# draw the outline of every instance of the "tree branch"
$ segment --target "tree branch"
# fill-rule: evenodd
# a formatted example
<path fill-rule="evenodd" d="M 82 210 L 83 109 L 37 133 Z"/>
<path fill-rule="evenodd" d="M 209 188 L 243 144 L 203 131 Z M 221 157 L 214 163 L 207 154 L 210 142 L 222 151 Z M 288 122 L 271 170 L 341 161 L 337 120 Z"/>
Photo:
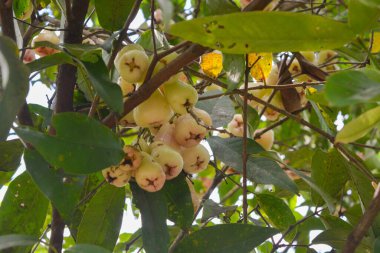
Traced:
<path fill-rule="evenodd" d="M 359 222 L 354 229 L 347 238 L 343 253 L 354 253 L 356 248 L 357 248 L 370 227 L 372 225 L 380 210 L 380 184 L 375 191 L 375 195 L 369 206 L 362 217 Z"/>

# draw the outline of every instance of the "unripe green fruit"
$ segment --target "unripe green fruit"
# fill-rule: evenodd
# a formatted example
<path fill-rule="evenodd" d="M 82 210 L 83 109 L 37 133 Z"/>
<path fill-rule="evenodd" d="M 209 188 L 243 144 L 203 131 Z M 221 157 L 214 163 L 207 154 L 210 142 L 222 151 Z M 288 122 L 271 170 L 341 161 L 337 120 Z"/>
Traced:
<path fill-rule="evenodd" d="M 153 159 L 150 155 L 143 152 L 142 153 L 143 157 L 142 162 L 140 166 L 137 170 L 135 174 L 135 178 L 137 183 L 140 187 L 146 191 L 151 192 L 155 192 L 161 190 L 164 185 L 166 178 L 166 176 L 161 166 L 156 162 Z"/>
<path fill-rule="evenodd" d="M 228 123 L 227 128 L 228 131 L 235 136 L 240 137 L 242 137 L 243 136 L 244 126 L 243 118 L 241 114 L 236 114 L 232 117 L 234 118 Z"/>
<path fill-rule="evenodd" d="M 126 82 L 133 83 L 141 82 L 144 78 L 147 70 L 149 66 L 149 61 L 148 57 L 144 51 L 136 50 L 131 50 L 121 55 L 115 66 L 120 75 Z"/>
<path fill-rule="evenodd" d="M 138 126 L 143 127 L 156 127 L 161 125 L 166 122 L 168 122 L 173 115 L 173 111 L 167 102 L 165 98 L 159 90 L 156 90 L 148 99 L 136 107 L 133 111 L 134 120 Z"/>
<path fill-rule="evenodd" d="M 178 152 L 166 145 L 162 145 L 157 147 L 152 150 L 151 154 L 154 160 L 161 165 L 166 175 L 166 179 L 169 180 L 174 178 L 178 176 L 182 170 L 183 166 L 183 161 L 182 157 L 179 152 Z"/>
<path fill-rule="evenodd" d="M 175 129 L 174 136 L 177 143 L 184 147 L 188 147 L 187 148 L 195 146 L 201 142 L 201 141 L 206 135 L 209 131 L 204 126 L 211 126 L 212 122 L 211 118 L 208 113 L 200 109 L 194 108 L 193 112 L 203 123 L 202 125 L 198 124 L 192 115 L 188 114 L 183 115 L 179 117 L 175 123 Z"/>
<path fill-rule="evenodd" d="M 256 142 L 262 146 L 265 150 L 269 150 L 272 148 L 274 141 L 274 132 L 273 130 L 269 130 L 260 136 L 260 138 L 255 139 Z M 263 130 L 264 129 L 258 129 L 254 132 L 253 137 L 256 135 L 254 134 L 256 134 Z"/>
<path fill-rule="evenodd" d="M 102 170 L 102 174 L 108 183 L 109 183 L 117 187 L 121 187 L 125 186 L 128 182 L 131 176 L 131 173 L 123 170 L 118 166 L 112 166 Z"/>
<path fill-rule="evenodd" d="M 210 159 L 210 155 L 208 151 L 205 147 L 200 144 L 197 145 L 193 147 L 189 148 L 188 148 L 183 151 L 182 152 L 182 157 L 184 162 L 184 166 L 183 170 L 187 173 L 192 174 L 197 173 L 207 168 Z"/>
<path fill-rule="evenodd" d="M 193 107 L 197 103 L 198 99 L 198 93 L 194 87 L 181 81 L 177 80 L 176 82 L 166 83 L 163 87 L 165 96 L 168 102 L 172 108 L 174 112 L 182 115 L 187 113 L 187 110 Z"/>

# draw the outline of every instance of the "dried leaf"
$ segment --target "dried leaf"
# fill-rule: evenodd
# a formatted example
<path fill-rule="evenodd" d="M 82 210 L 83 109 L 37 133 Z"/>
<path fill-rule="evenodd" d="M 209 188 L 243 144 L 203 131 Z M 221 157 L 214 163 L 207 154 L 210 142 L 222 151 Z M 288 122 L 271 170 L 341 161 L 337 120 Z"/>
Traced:
<path fill-rule="evenodd" d="M 272 66 L 272 53 L 252 53 L 248 55 L 248 60 L 249 66 L 253 66 L 252 67 L 250 71 L 252 77 L 258 81 L 262 81 L 266 80 L 271 70 Z"/>
<path fill-rule="evenodd" d="M 223 68 L 223 58 L 222 54 L 218 51 L 213 52 L 202 55 L 200 65 L 203 72 L 207 75 L 213 78 L 215 78 L 219 75 Z"/>

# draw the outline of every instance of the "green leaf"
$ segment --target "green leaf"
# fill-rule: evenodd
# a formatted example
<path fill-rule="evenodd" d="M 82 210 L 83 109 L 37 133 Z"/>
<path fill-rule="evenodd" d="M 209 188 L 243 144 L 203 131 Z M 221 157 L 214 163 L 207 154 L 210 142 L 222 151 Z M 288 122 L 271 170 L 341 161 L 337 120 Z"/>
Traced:
<path fill-rule="evenodd" d="M 233 252 L 246 253 L 251 252 L 256 247 L 272 236 L 278 233 L 278 231 L 274 229 L 246 224 L 222 224 L 201 229 L 184 238 L 178 245 L 174 252 L 175 253 L 190 253 L 194 252 L 201 253 L 229 253 Z"/>
<path fill-rule="evenodd" d="M 320 16 L 297 13 L 283 12 L 242 12 L 216 16 L 206 17 L 178 23 L 172 26 L 170 32 L 171 34 L 199 44 L 233 54 L 240 54 L 254 52 L 268 52 L 297 51 L 317 51 L 323 49 L 333 49 L 341 46 L 353 39 L 354 34 L 347 25 Z"/>
<path fill-rule="evenodd" d="M 0 79 L 0 123 L 0 141 L 6 141 L 9 131 L 16 116 L 23 105 L 29 89 L 29 74 L 28 69 L 18 58 L 18 49 L 14 42 L 10 39 L 4 36 L 0 36 L 0 68 L 1 72 Z"/>
<path fill-rule="evenodd" d="M 269 222 L 276 228 L 277 228 L 283 232 L 286 232 L 290 226 L 296 224 L 296 219 L 288 205 L 281 199 L 275 196 L 268 194 L 255 194 L 258 201 L 260 208 L 263 212 L 269 219 Z M 284 237 L 290 243 L 294 237 L 297 233 L 297 229 L 295 228 Z"/>
<path fill-rule="evenodd" d="M 295 193 L 299 191 L 294 183 L 279 166 L 277 163 L 267 158 L 257 158 L 249 157 L 247 163 L 247 178 L 254 182 L 264 184 L 272 184 Z M 232 167 L 236 170 L 241 173 L 243 168 L 242 157 L 243 143 L 242 138 L 233 138 L 221 139 L 223 138 L 213 136 L 207 139 L 215 156 L 224 163 Z M 256 154 L 264 151 L 263 148 L 252 139 L 247 139 L 248 143 L 247 148 L 248 154 Z"/>
<path fill-rule="evenodd" d="M 152 51 L 154 50 L 154 46 L 153 41 L 152 34 L 151 30 L 146 30 L 148 31 L 143 32 L 140 36 L 136 43 L 142 46 L 144 49 Z M 154 30 L 155 37 L 156 43 L 156 48 L 158 49 L 162 49 L 169 46 L 169 45 L 166 39 L 165 35 L 156 30 Z"/>
<path fill-rule="evenodd" d="M 165 193 L 161 190 L 161 191 L 151 193 L 147 192 L 142 189 L 135 183 L 129 183 L 133 194 L 133 200 L 136 205 L 139 209 L 141 214 L 142 224 L 142 232 L 143 244 L 145 252 L 150 253 L 167 253 L 169 246 L 169 235 L 166 220 L 168 217 L 168 207 L 166 201 Z"/>
<path fill-rule="evenodd" d="M 59 168 L 64 168 L 67 173 L 86 174 L 98 171 L 111 165 L 118 164 L 122 159 L 124 155 L 121 142 L 117 136 L 109 129 L 96 120 L 83 114 L 70 112 L 57 114 L 52 118 L 52 124 L 56 131 L 56 136 L 50 136 L 29 128 L 19 128 L 15 129 L 16 133 L 25 141 L 31 143 L 46 160 L 52 165 Z"/>
<path fill-rule="evenodd" d="M 342 71 L 334 74 L 328 77 L 325 88 L 326 92 L 326 96 L 329 101 L 332 105 L 339 106 L 346 106 L 358 103 L 364 103 L 378 101 L 380 100 L 380 71 L 372 69 L 367 69 L 363 70 L 352 70 Z"/>
<path fill-rule="evenodd" d="M 210 199 L 208 199 L 204 202 L 203 207 L 203 211 L 202 215 L 201 222 L 205 222 L 209 219 L 212 218 L 217 217 L 221 214 L 225 213 L 227 217 L 229 217 L 236 211 L 237 207 L 236 205 L 234 206 L 224 206 L 220 205 L 212 200 Z"/>
<path fill-rule="evenodd" d="M 110 253 L 112 252 L 106 249 L 95 245 L 87 244 L 77 244 L 72 247 L 66 250 L 65 253 L 67 252 L 68 253 Z"/>
<path fill-rule="evenodd" d="M 95 245 L 87 244 L 77 244 L 72 247 L 66 250 L 65 253 L 67 252 L 68 253 L 110 253 L 112 252 L 106 249 Z"/>
<path fill-rule="evenodd" d="M 30 69 L 31 72 L 40 71 L 49 67 L 57 65 L 64 64 L 62 63 L 75 64 L 74 63 L 71 57 L 67 53 L 63 52 L 59 52 L 54 54 L 42 57 L 31 62 L 25 65 Z"/>
<path fill-rule="evenodd" d="M 90 62 L 84 61 L 83 64 L 87 72 L 89 80 L 90 80 L 95 90 L 100 97 L 109 105 L 111 109 L 120 114 L 124 111 L 123 104 L 123 99 L 122 92 L 120 86 L 112 82 L 109 78 L 107 68 L 100 56 L 97 56 L 97 62 Z"/>
<path fill-rule="evenodd" d="M 163 189 L 165 193 L 167 199 L 168 209 L 168 216 L 169 220 L 173 221 L 178 227 L 185 229 L 191 227 L 193 219 L 194 213 L 194 208 L 192 204 L 192 200 L 189 188 L 187 184 L 185 174 L 181 174 L 173 179 L 166 182 Z"/>
<path fill-rule="evenodd" d="M 61 215 L 66 222 L 66 223 L 70 223 L 74 211 L 79 201 L 84 183 L 84 176 L 74 176 L 66 174 L 62 171 L 50 167 L 49 165 L 37 151 L 29 149 L 25 151 L 24 158 L 27 170 L 39 188 L 58 210 Z"/>
<path fill-rule="evenodd" d="M 245 64 L 245 60 L 244 55 L 230 54 L 223 54 L 223 68 L 226 74 L 227 80 L 229 84 L 228 91 L 230 91 L 236 88 L 238 88 L 244 75 Z"/>
<path fill-rule="evenodd" d="M 14 234 L 31 235 L 29 236 L 39 237 L 46 217 L 48 206 L 48 201 L 39 190 L 27 172 L 24 172 L 11 182 L 2 202 L 0 210 L 0 235 Z M 27 248 L 23 247 L 19 247 L 14 252 L 26 252 Z"/>
<path fill-rule="evenodd" d="M 332 149 L 330 152 L 326 153 L 321 150 L 317 150 L 314 155 L 312 159 L 312 164 L 311 177 L 320 188 L 322 190 L 331 196 L 337 198 L 339 194 L 343 189 L 345 184 L 349 178 L 345 159 L 341 155 L 336 149 Z M 312 201 L 318 206 L 324 203 L 322 198 L 314 191 L 311 192 Z"/>
<path fill-rule="evenodd" d="M 16 234 L 8 234 L 10 235 L 6 235 L 0 236 L 0 250 L 2 250 L 18 246 L 30 246 L 34 244 L 38 241 L 38 237 L 26 235 Z"/>
<path fill-rule="evenodd" d="M 232 103 L 230 99 L 226 96 L 222 96 L 214 99 L 210 99 L 202 100 L 197 103 L 197 108 L 207 111 L 210 115 L 212 119 L 214 128 L 215 127 L 222 127 L 228 124 L 232 119 L 235 113 L 235 111 Z M 208 96 L 217 94 L 222 93 L 221 91 L 217 91 L 213 90 L 215 91 L 210 91 L 205 93 L 201 96 Z"/>
<path fill-rule="evenodd" d="M 121 226 L 123 214 L 123 210 L 125 201 L 125 188 L 117 188 L 109 184 L 105 184 L 95 195 L 91 200 L 84 213 L 84 215 L 78 229 L 77 239 L 77 243 L 82 244 L 92 244 L 100 246 L 112 251 L 118 238 Z"/>
<path fill-rule="evenodd" d="M 211 16 L 224 14 L 236 12 L 240 12 L 240 8 L 237 7 L 237 5 L 232 3 L 232 1 L 226 0 L 204 0 L 206 1 L 202 1 L 201 9 L 204 16 Z"/>
<path fill-rule="evenodd" d="M 14 0 L 13 3 L 13 9 L 15 14 L 17 18 L 23 18 L 25 14 L 29 11 L 32 12 L 32 10 L 29 10 L 33 8 L 32 6 L 32 2 L 29 0 Z"/>
<path fill-rule="evenodd" d="M 348 14 L 349 18 L 349 24 L 356 33 L 362 33 L 366 32 L 375 26 L 377 22 L 377 20 L 380 16 L 380 10 L 369 6 L 357 0 L 350 0 L 349 3 L 349 10 Z"/>
<path fill-rule="evenodd" d="M 349 143 L 357 140 L 363 137 L 371 130 L 380 122 L 380 106 L 379 106 L 367 111 L 356 118 L 345 124 L 343 128 L 337 133 L 335 140 L 336 143 Z"/>
<path fill-rule="evenodd" d="M 135 0 L 127 0 L 129 1 L 121 0 L 95 0 L 95 6 L 99 21 L 100 25 L 105 29 L 113 31 L 119 30 L 123 27 L 124 23 L 128 16 L 134 4 Z"/>
<path fill-rule="evenodd" d="M 0 171 L 7 172 L 13 171 L 17 169 L 19 167 L 21 159 L 24 149 L 24 147 L 20 140 L 16 139 L 7 141 L 3 142 L 0 142 Z"/>
<path fill-rule="evenodd" d="M 334 248 L 339 250 L 343 248 L 346 243 L 348 236 L 351 231 L 349 230 L 341 229 L 333 229 L 325 230 L 316 237 L 314 239 L 311 244 L 326 244 Z M 371 242 L 367 238 L 363 238 L 356 252 L 371 252 L 372 247 L 373 247 Z"/>
<path fill-rule="evenodd" d="M 372 7 L 380 9 L 380 0 L 358 0 L 361 2 L 364 4 L 365 4 Z"/>

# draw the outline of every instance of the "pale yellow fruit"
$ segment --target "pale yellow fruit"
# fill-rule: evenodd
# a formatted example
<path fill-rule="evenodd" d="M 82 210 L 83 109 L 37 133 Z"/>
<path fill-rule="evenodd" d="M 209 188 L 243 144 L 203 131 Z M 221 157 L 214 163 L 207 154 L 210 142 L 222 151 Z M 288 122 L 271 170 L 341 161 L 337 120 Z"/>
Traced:
<path fill-rule="evenodd" d="M 315 53 L 312 51 L 302 51 L 300 52 L 302 56 L 304 56 L 306 60 L 312 63 L 315 61 Z"/>
<path fill-rule="evenodd" d="M 278 68 L 276 64 L 273 64 L 271 70 L 268 75 L 265 81 L 266 81 L 266 85 L 277 85 L 277 83 L 279 79 L 279 73 Z"/>
<path fill-rule="evenodd" d="M 181 173 L 183 166 L 183 159 L 180 153 L 178 152 L 166 145 L 162 145 L 157 147 L 152 150 L 151 155 L 156 162 L 160 164 L 164 171 L 166 175 L 166 179 L 168 180 L 172 179 L 176 177 Z"/>
<path fill-rule="evenodd" d="M 250 94 L 261 99 L 265 96 L 267 96 L 271 94 L 271 89 L 257 89 L 253 90 L 249 90 L 248 93 L 249 94 Z M 249 105 L 253 108 L 257 109 L 260 105 L 260 104 L 253 100 L 250 100 L 248 97 L 248 105 Z M 260 82 L 257 83 L 251 82 L 248 83 L 248 88 L 251 88 L 260 86 L 264 86 L 264 83 Z M 242 85 L 241 84 L 240 89 L 244 89 L 244 85 Z M 243 99 L 243 96 L 240 97 Z"/>
<path fill-rule="evenodd" d="M 160 91 L 156 90 L 148 99 L 136 107 L 133 111 L 134 120 L 138 126 L 143 127 L 156 127 L 161 125 L 166 122 L 168 122 L 173 115 L 174 114 L 170 106 Z"/>
<path fill-rule="evenodd" d="M 179 56 L 178 55 L 176 52 L 174 52 L 160 59 L 157 63 L 154 69 L 153 74 L 153 75 L 157 74 L 160 70 L 164 68 L 172 61 Z M 179 78 L 180 74 L 179 73 L 170 77 L 167 81 L 162 84 L 169 83 L 177 81 Z M 153 59 L 152 57 L 151 60 Z"/>
<path fill-rule="evenodd" d="M 236 114 L 232 117 L 234 118 L 228 123 L 227 128 L 228 131 L 235 136 L 242 137 L 243 137 L 244 125 L 243 118 L 241 114 Z"/>
<path fill-rule="evenodd" d="M 115 58 L 114 63 L 115 66 L 119 65 L 119 64 L 121 57 L 122 56 L 129 51 L 134 50 L 143 51 L 144 53 L 144 48 L 141 46 L 137 44 L 129 44 L 125 46 L 117 53 L 117 54 Z"/>
<path fill-rule="evenodd" d="M 268 120 L 273 121 L 277 120 L 279 118 L 280 114 L 280 113 L 268 107 L 266 107 L 264 114 L 264 115 Z M 280 92 L 277 92 L 274 96 L 270 102 L 270 104 L 278 108 L 283 110 L 285 109 L 283 104 Z M 263 97 L 262 100 L 268 102 L 271 95 L 270 94 L 268 95 Z M 259 108 L 260 112 L 263 109 L 264 105 L 260 105 Z"/>
<path fill-rule="evenodd" d="M 145 76 L 149 66 L 149 61 L 148 57 L 144 51 L 136 50 L 130 50 L 123 54 L 115 66 L 120 75 L 126 82 L 133 83 L 142 82 Z"/>
<path fill-rule="evenodd" d="M 175 131 L 175 124 L 172 124 L 168 122 L 167 122 L 165 123 L 164 123 L 156 134 L 154 138 L 154 141 L 157 142 L 162 142 L 162 143 L 167 145 L 176 150 L 180 150 L 180 146 L 175 139 L 174 135 Z"/>
<path fill-rule="evenodd" d="M 32 43 L 32 47 L 35 47 L 35 44 L 38 42 L 49 42 L 53 44 L 58 45 L 60 42 L 60 40 L 58 36 L 52 31 L 47 30 L 43 30 L 42 32 L 33 38 Z M 53 54 L 59 52 L 58 50 L 46 46 L 42 46 L 34 49 L 35 53 L 40 56 L 42 57 Z"/>
<path fill-rule="evenodd" d="M 166 176 L 161 166 L 161 165 L 154 161 L 152 157 L 148 154 L 142 152 L 143 156 L 142 162 L 140 166 L 137 170 L 135 174 L 135 178 L 137 183 L 140 187 L 146 191 L 151 192 L 155 192 L 161 190 L 164 185 L 166 178 Z"/>
<path fill-rule="evenodd" d="M 165 96 L 173 111 L 179 114 L 185 114 L 197 103 L 198 99 L 198 94 L 195 88 L 188 84 L 178 80 L 176 82 L 166 83 L 163 87 Z"/>
<path fill-rule="evenodd" d="M 317 65 L 320 65 L 331 61 L 337 54 L 335 51 L 331 50 L 323 50 L 319 52 L 316 61 Z"/>
<path fill-rule="evenodd" d="M 191 174 L 198 173 L 202 171 L 207 168 L 210 159 L 210 155 L 208 151 L 203 145 L 199 144 L 193 147 L 189 148 L 188 148 L 182 151 L 182 157 L 184 162 L 184 166 L 183 170 L 187 173 Z"/>
<path fill-rule="evenodd" d="M 120 87 L 121 88 L 123 97 L 125 98 L 131 95 L 136 89 L 136 85 L 132 83 L 130 83 L 126 81 L 121 77 L 120 76 L 117 82 L 117 83 Z"/>
<path fill-rule="evenodd" d="M 308 100 L 306 96 L 306 92 L 304 88 L 302 87 L 296 87 L 296 89 L 299 95 L 300 99 L 300 103 L 302 107 L 306 106 L 306 105 L 308 102 Z"/>
<path fill-rule="evenodd" d="M 192 147 L 200 143 L 202 139 L 204 139 L 208 132 L 205 126 L 211 126 L 212 122 L 211 118 L 208 113 L 195 107 L 193 111 L 196 116 L 202 123 L 201 125 L 197 123 L 196 119 L 192 115 L 188 114 L 183 115 L 178 118 L 175 123 L 175 128 L 174 137 L 178 144 L 184 147 Z"/>
<path fill-rule="evenodd" d="M 269 130 L 260 136 L 261 137 L 254 140 L 264 148 L 262 149 L 269 150 L 272 148 L 274 141 L 274 132 L 273 130 Z M 253 137 L 258 133 L 259 133 L 264 129 L 258 129 L 254 132 Z"/>
<path fill-rule="evenodd" d="M 135 123 L 133 112 L 134 111 L 130 112 L 124 116 L 119 120 L 119 124 L 122 126 L 127 127 L 134 127 L 136 122 Z"/>
<path fill-rule="evenodd" d="M 30 49 L 26 49 L 23 59 L 23 63 L 25 63 L 26 64 L 31 62 L 35 60 L 35 54 L 34 50 Z"/>
<path fill-rule="evenodd" d="M 140 165 L 142 160 L 142 156 L 139 150 L 131 146 L 128 145 L 123 147 L 124 154 L 125 154 L 123 159 L 119 166 L 120 169 L 126 171 L 132 171 L 137 169 Z"/>
<path fill-rule="evenodd" d="M 294 59 L 290 65 L 288 69 L 291 75 L 296 75 L 301 73 L 302 69 L 297 59 Z"/>
<path fill-rule="evenodd" d="M 117 187 L 122 187 L 126 185 L 128 183 L 131 176 L 131 173 L 125 171 L 119 168 L 121 167 L 118 166 L 112 166 L 102 170 L 102 174 L 107 182 Z"/>

